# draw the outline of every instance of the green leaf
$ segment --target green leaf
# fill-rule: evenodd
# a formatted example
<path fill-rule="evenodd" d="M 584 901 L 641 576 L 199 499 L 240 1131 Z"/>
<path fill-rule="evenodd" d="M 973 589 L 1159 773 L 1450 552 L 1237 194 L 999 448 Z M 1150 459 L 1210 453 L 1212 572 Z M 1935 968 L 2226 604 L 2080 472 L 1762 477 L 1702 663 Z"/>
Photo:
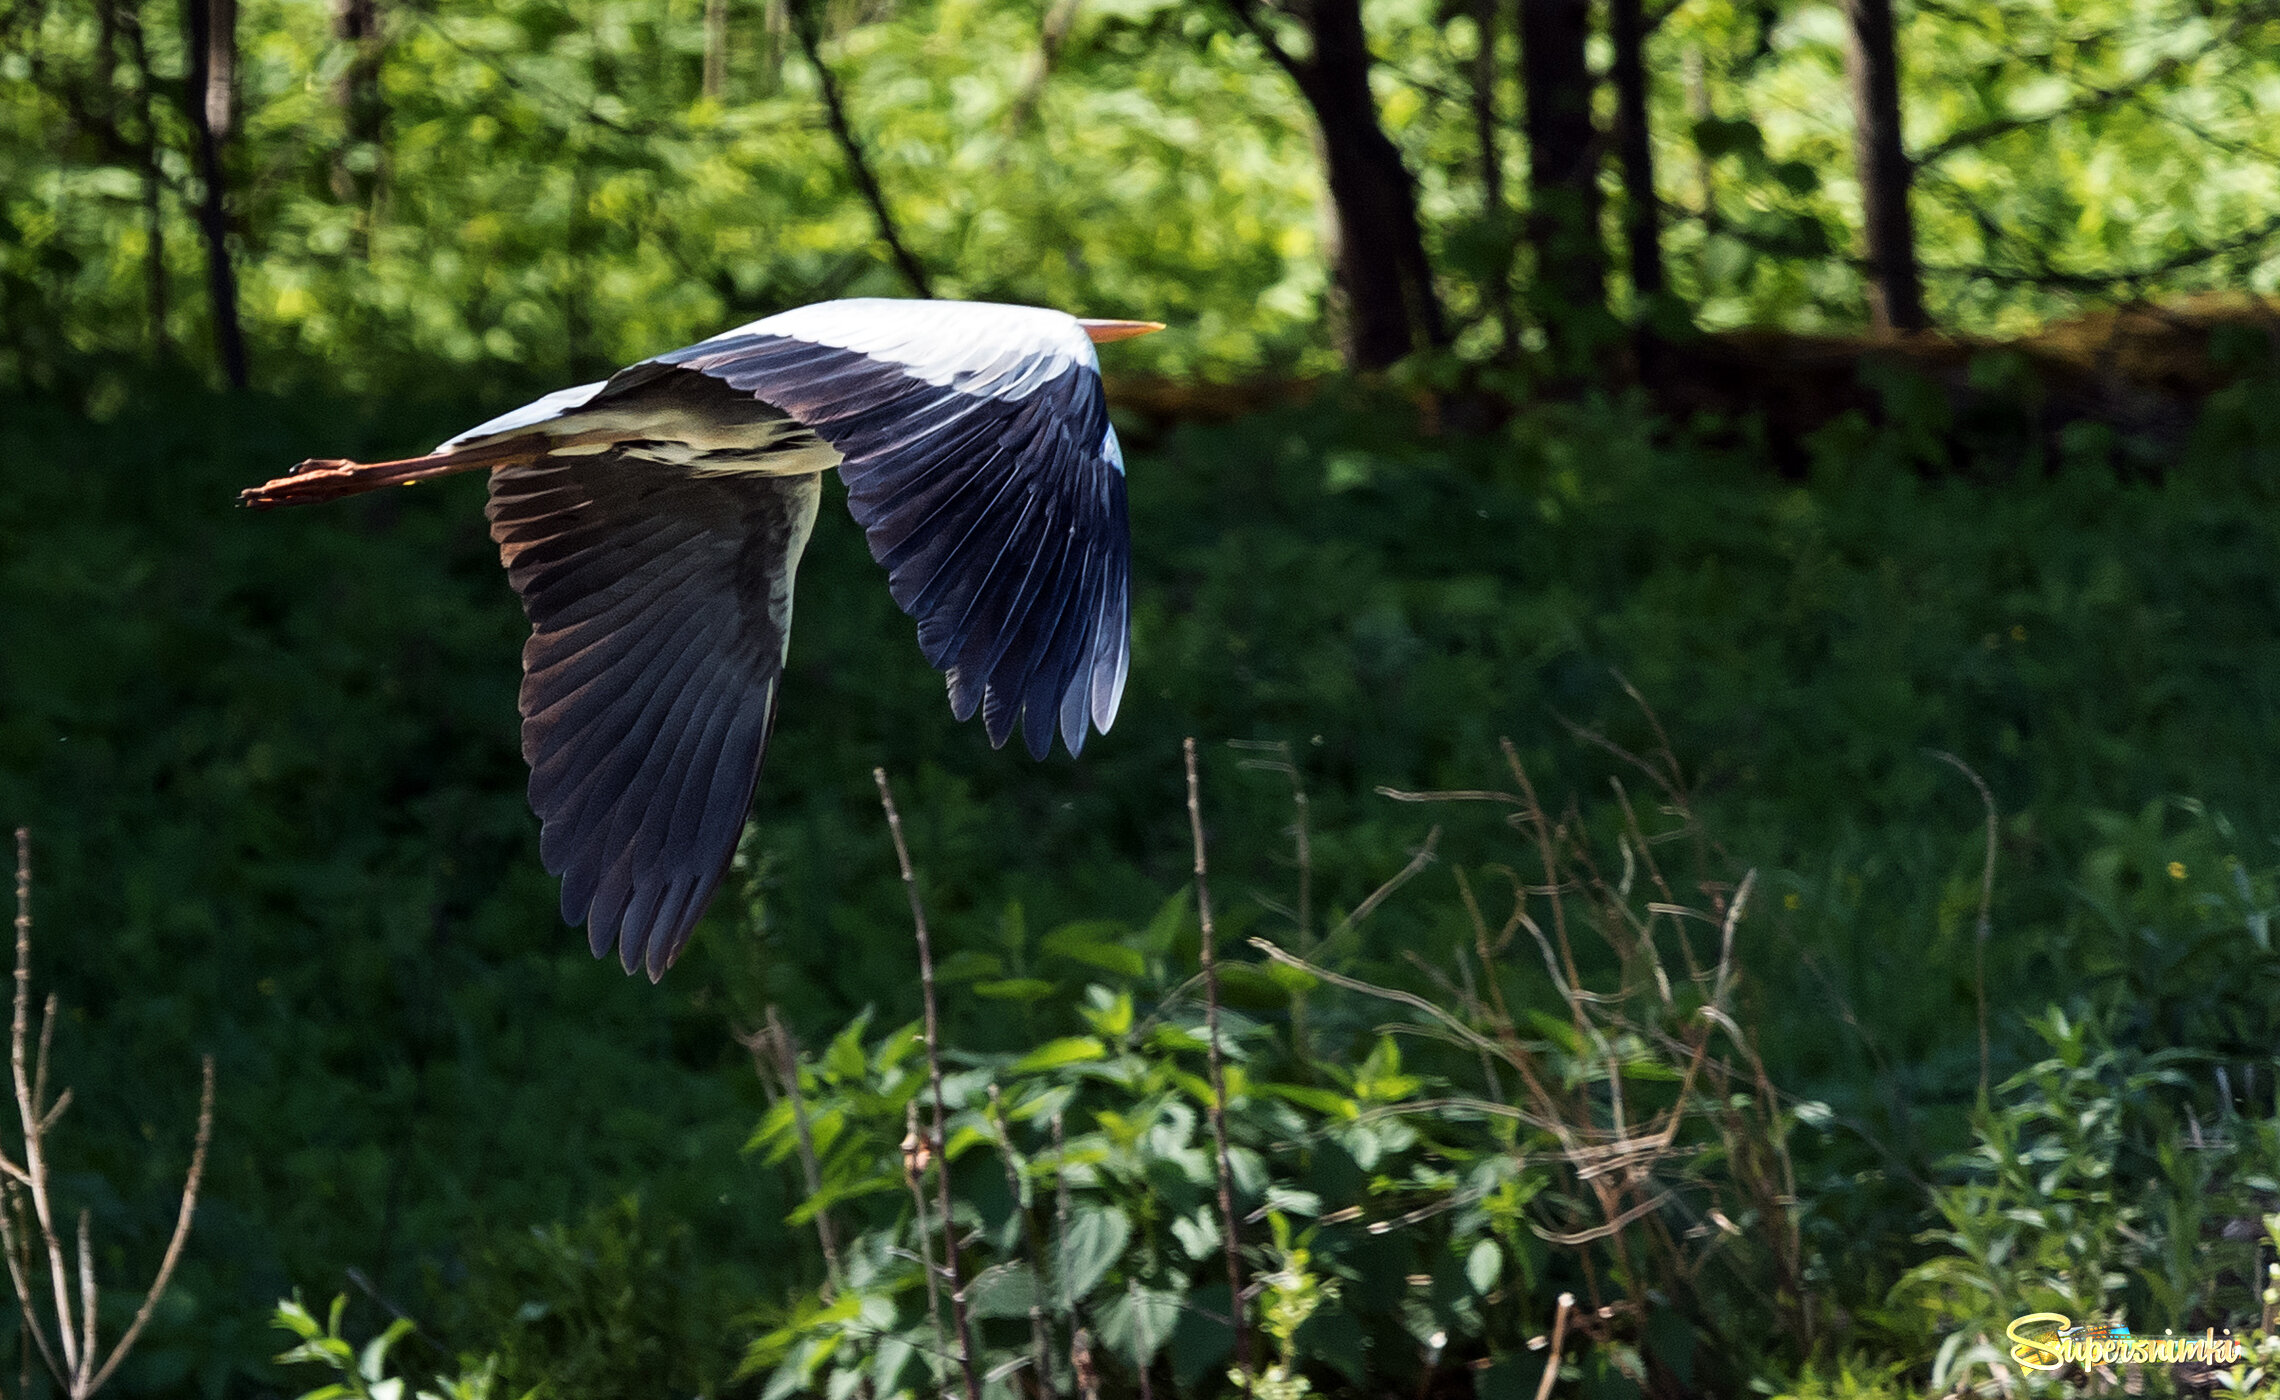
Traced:
<path fill-rule="evenodd" d="M 967 949 L 952 954 L 937 966 L 936 978 L 939 983 L 950 984 L 1003 977 L 1004 960 L 996 954 Z"/>
<path fill-rule="evenodd" d="M 1106 1346 L 1130 1359 L 1137 1368 L 1149 1365 L 1171 1336 L 1179 1321 L 1183 1296 L 1181 1291 L 1147 1289 L 1134 1281 L 1099 1313 L 1100 1337 Z"/>
<path fill-rule="evenodd" d="M 843 1082 L 859 1082 L 864 1078 L 867 1063 L 862 1044 L 862 1038 L 867 1029 L 870 1014 L 867 1010 L 834 1038 L 821 1060 L 819 1067 L 828 1075 Z"/>
<path fill-rule="evenodd" d="M 404 1319 L 397 1319 L 363 1348 L 358 1363 L 358 1373 L 369 1383 L 379 1383 L 384 1375 L 386 1358 L 396 1342 L 410 1331 L 411 1323 Z"/>
<path fill-rule="evenodd" d="M 1621 1076 L 1627 1080 L 1646 1082 L 1682 1082 L 1683 1073 L 1675 1067 L 1663 1061 L 1645 1058 L 1638 1058 L 1624 1061 L 1620 1067 Z"/>
<path fill-rule="evenodd" d="M 1465 1276 L 1475 1292 L 1484 1296 L 1491 1292 L 1501 1275 L 1503 1266 L 1503 1251 L 1497 1242 L 1491 1239 L 1483 1239 L 1476 1243 L 1468 1255 L 1465 1266 Z"/>
<path fill-rule="evenodd" d="M 1112 940 L 1125 933 L 1123 926 L 1111 921 L 1099 920 L 1066 924 L 1047 935 L 1040 945 L 1045 952 L 1079 961 L 1128 978 L 1137 979 L 1145 976 L 1146 966 L 1142 953 Z"/>
<path fill-rule="evenodd" d="M 1573 1023 L 1553 1016 L 1540 1010 L 1531 1009 L 1526 1012 L 1526 1018 L 1536 1031 L 1570 1055 L 1579 1055 L 1583 1053 L 1582 1043 Z"/>
<path fill-rule="evenodd" d="M 1064 1310 L 1087 1298 L 1121 1255 L 1131 1235 L 1131 1222 L 1123 1210 L 1112 1206 L 1086 1205 L 1076 1210 L 1055 1251 L 1055 1302 Z"/>
<path fill-rule="evenodd" d="M 1037 978 L 1014 978 L 1002 980 L 976 983 L 972 989 L 976 994 L 986 998 L 1027 1002 L 1035 1001 L 1051 995 L 1055 989 L 1052 983 Z"/>
<path fill-rule="evenodd" d="M 1359 1113 L 1358 1105 L 1351 1099 L 1334 1091 L 1308 1086 L 1269 1082 L 1261 1082 L 1254 1085 L 1257 1090 L 1327 1117 L 1349 1122 Z"/>
<path fill-rule="evenodd" d="M 1268 971 L 1253 963 L 1239 962 L 1221 962 L 1218 968 L 1222 1004 L 1248 1011 L 1273 1012 L 1283 1010 L 1290 995 Z"/>
<path fill-rule="evenodd" d="M 1184 931 L 1197 927 L 1191 909 L 1191 890 L 1185 888 L 1165 901 L 1138 938 L 1141 946 L 1157 956 L 1166 955 L 1175 947 Z"/>
<path fill-rule="evenodd" d="M 1189 1258 L 1196 1260 L 1207 1259 L 1218 1251 L 1221 1239 L 1219 1225 L 1209 1208 L 1199 1208 L 1190 1215 L 1174 1219 L 1169 1226 L 1174 1236 Z"/>
<path fill-rule="evenodd" d="M 1134 1023 L 1134 1004 L 1129 992 L 1110 993 L 1106 988 L 1095 985 L 1087 988 L 1087 1005 L 1080 1007 L 1080 1013 L 1096 1032 L 1106 1037 L 1119 1040 L 1130 1033 Z"/>
<path fill-rule="evenodd" d="M 1026 1264 L 1003 1263 L 983 1269 L 967 1286 L 967 1302 L 971 1315 L 980 1319 L 1025 1317 L 1039 1300 L 1037 1281 Z"/>
<path fill-rule="evenodd" d="M 1092 1036 L 1070 1036 L 1051 1041 L 1018 1060 L 1008 1069 L 1011 1074 L 1028 1074 L 1056 1068 L 1071 1064 L 1095 1061 L 1106 1057 L 1107 1050 L 1102 1041 Z"/>

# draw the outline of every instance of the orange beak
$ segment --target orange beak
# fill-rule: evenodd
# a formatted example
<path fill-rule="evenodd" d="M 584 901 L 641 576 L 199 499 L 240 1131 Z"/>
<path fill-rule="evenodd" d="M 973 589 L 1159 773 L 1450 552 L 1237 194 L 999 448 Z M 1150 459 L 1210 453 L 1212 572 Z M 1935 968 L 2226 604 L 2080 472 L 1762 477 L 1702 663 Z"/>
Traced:
<path fill-rule="evenodd" d="M 1080 319 L 1079 324 L 1095 344 L 1124 340 L 1166 329 L 1164 323 L 1148 321 Z"/>

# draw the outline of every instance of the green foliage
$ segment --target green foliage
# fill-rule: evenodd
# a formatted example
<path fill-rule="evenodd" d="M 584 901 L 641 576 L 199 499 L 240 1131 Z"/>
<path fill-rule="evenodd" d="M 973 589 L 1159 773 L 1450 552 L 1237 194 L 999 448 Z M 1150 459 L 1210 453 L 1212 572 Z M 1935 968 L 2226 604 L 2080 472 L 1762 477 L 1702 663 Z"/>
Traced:
<path fill-rule="evenodd" d="M 818 1044 L 871 1004 L 886 1026 L 915 1016 L 906 921 L 868 770 L 897 774 L 942 948 L 953 1042 L 979 1055 L 1021 1057 L 1066 1037 L 1114 1038 L 1078 1013 L 1085 987 L 1154 977 L 1146 931 L 1189 870 L 1175 759 L 1181 734 L 1287 743 L 1311 798 L 1312 901 L 1299 925 L 1287 778 L 1245 770 L 1257 752 L 1204 745 L 1223 938 L 1259 932 L 1381 981 L 1472 934 L 1447 897 L 1392 901 L 1355 929 L 1339 924 L 1441 822 L 1451 851 L 1502 830 L 1497 810 L 1396 806 L 1374 790 L 1483 786 L 1506 733 L 1544 789 L 1604 792 L 1611 774 L 1558 737 L 1565 716 L 1642 752 L 1657 744 L 1610 670 L 1654 700 L 1706 828 L 1761 873 L 1742 984 L 1772 1080 L 1829 1109 L 1828 1128 L 1797 1135 L 1807 1288 L 1862 1316 L 1925 1254 L 1922 1175 L 1968 1145 L 1979 1066 L 1971 1025 L 1983 814 L 1969 786 L 1924 748 L 1962 755 L 1997 794 L 2002 835 L 1986 960 L 1993 1084 L 2048 1056 L 2022 1018 L 2085 998 L 2119 1044 L 2214 1046 L 2246 1118 L 2272 1090 L 2253 915 L 2272 898 L 2280 657 L 2270 645 L 2279 440 L 2264 398 L 2222 397 L 2163 471 L 2127 475 L 2131 445 L 2030 484 L 1966 448 L 1955 478 L 1919 478 L 1906 443 L 1856 422 L 1824 435 L 1802 480 L 1769 480 L 1745 427 L 1660 425 L 1621 402 L 1542 411 L 1484 438 L 1421 435 L 1404 405 L 1343 388 L 1306 409 L 1133 440 L 1136 668 L 1120 723 L 1077 763 L 1009 758 L 955 726 L 858 536 L 829 508 L 807 560 L 782 713 L 738 883 L 659 993 L 592 962 L 558 919 L 522 795 L 512 696 L 523 623 L 497 572 L 471 482 L 268 518 L 229 509 L 234 489 L 310 454 L 392 456 L 480 417 L 441 385 L 382 409 L 324 396 L 227 402 L 153 386 L 96 419 L 51 398 L 0 402 L 0 815 L 35 827 L 44 919 L 91 933 L 42 959 L 64 1004 L 56 1077 L 77 1087 L 69 1177 L 103 1238 L 154 1257 L 170 1225 L 197 1052 L 214 1049 L 222 1086 L 210 1182 L 184 1267 L 116 1393 L 225 1395 L 277 1384 L 261 1322 L 274 1298 L 356 1268 L 467 1352 L 496 1350 L 526 1292 L 515 1250 L 638 1189 L 645 1222 L 678 1221 L 740 1307 L 780 1295 L 801 1250 L 783 1180 L 738 1156 L 762 1094 L 724 1022 L 754 1026 L 769 1003 Z M 1262 969 L 1229 970 L 1230 1003 L 1278 1035 L 1293 991 Z M 1308 991 L 1309 1035 L 1341 1047 L 1384 1018 Z M 430 1290 L 496 1301 L 458 1316 Z"/>
<path fill-rule="evenodd" d="M 766 5 L 685 0 L 480 0 L 380 9 L 377 35 L 352 41 L 313 0 L 244 0 L 229 169 L 242 307 L 266 381 L 414 387 L 448 364 L 517 380 L 607 369 L 785 306 L 845 293 L 906 294 L 821 113 L 817 79 Z M 940 292 L 1171 321 L 1172 332 L 1118 353 L 1122 366 L 1215 375 L 1328 364 L 1328 281 L 1312 123 L 1286 76 L 1214 5 L 1125 0 L 1056 8 L 991 0 L 826 6 L 824 51 L 897 221 Z M 2256 1 L 2016 0 L 1906 6 L 1902 44 L 1920 240 L 1935 317 L 1961 331 L 2009 333 L 2100 298 L 2274 286 L 2274 12 Z M 126 0 L 11 0 L 0 27 L 0 382 L 50 384 L 109 378 L 103 358 L 209 363 L 184 43 L 175 8 Z M 1839 7 L 1763 0 L 1700 0 L 1671 11 L 1647 49 L 1652 134 L 1673 299 L 1656 313 L 1668 325 L 1854 328 L 1865 308 Z M 1526 201 L 1514 35 L 1497 36 L 1487 56 L 1470 10 L 1403 0 L 1369 7 L 1382 123 L 1407 160 L 1462 355 L 1498 354 Z M 1487 110 L 1499 114 L 1501 207 L 1488 202 L 1474 92 L 1485 70 Z"/>
<path fill-rule="evenodd" d="M 2174 1136 L 2174 1126 L 2157 1121 L 2159 1090 L 2183 1087 L 2182 1054 L 2114 1048 L 2100 1025 L 2053 1009 L 2034 1023 L 2052 1055 L 2001 1085 L 1999 1102 L 1981 1107 L 1972 1117 L 1978 1146 L 1960 1162 L 1966 1179 L 1932 1191 L 1933 1204 L 1945 1225 L 1923 1237 L 1943 1251 L 1904 1276 L 1892 1301 L 1929 1314 L 1914 1335 L 1945 1337 L 1932 1368 L 1932 1385 L 1943 1392 L 1977 1367 L 2005 1359 L 2007 1322 L 2032 1312 L 2057 1311 L 2073 1318 L 2127 1320 L 2141 1329 L 2187 1323 L 2216 1269 L 2198 1230 L 2201 1214 L 2189 1204 L 2206 1186 L 2203 1172 L 2159 1172 L 2148 1155 Z M 2183 1275 L 2193 1293 L 2149 1298 L 2147 1286 Z M 2186 1193 L 2171 1210 L 2150 1192 Z M 2188 1228 L 2180 1237 L 2164 1228 L 2180 1222 Z"/>
<path fill-rule="evenodd" d="M 568 1223 L 554 1222 L 494 1239 L 466 1261 L 456 1280 L 435 1279 L 430 1292 L 445 1301 L 438 1318 L 451 1336 L 477 1338 L 493 1352 L 487 1363 L 506 1392 L 572 1397 L 656 1393 L 708 1397 L 724 1393 L 737 1359 L 738 1315 L 746 1305 L 746 1278 L 696 1241 L 691 1225 L 628 1195 Z"/>
<path fill-rule="evenodd" d="M 488 1359 L 463 1371 L 458 1377 L 438 1378 L 433 1387 L 414 1387 L 402 1375 L 390 1375 L 391 1352 L 415 1329 L 410 1320 L 398 1319 L 360 1348 L 348 1341 L 341 1330 L 346 1297 L 335 1298 L 326 1320 L 320 1323 L 297 1298 L 277 1304 L 273 1325 L 299 1338 L 299 1344 L 275 1358 L 282 1365 L 317 1365 L 337 1375 L 339 1379 L 302 1393 L 298 1400 L 413 1400 L 490 1400 L 507 1393 L 499 1387 L 496 1359 Z M 533 1390 L 522 1399 L 531 1400 L 538 1393 Z"/>
<path fill-rule="evenodd" d="M 769 1376 L 763 1395 L 939 1392 L 956 1384 L 958 1298 L 934 1267 L 955 1247 L 978 1371 L 1001 1393 L 1065 1392 L 1064 1370 L 1188 1394 L 1219 1394 L 1235 1339 L 1226 1313 L 1228 1256 L 1255 1282 L 1244 1290 L 1256 1390 L 1282 1400 L 1379 1384 L 1423 1388 L 1467 1368 L 1515 1384 L 1547 1363 L 1533 1347 L 1568 1292 L 1586 1297 L 1590 1341 L 1579 1331 L 1561 1363 L 1623 1389 L 1730 1381 L 1809 1334 L 1787 1139 L 1809 1111 L 1783 1109 L 1734 1010 L 1733 940 L 1751 885 L 1718 885 L 1714 909 L 1680 907 L 1653 847 L 1700 837 L 1680 805 L 1670 826 L 1625 809 L 1605 861 L 1627 871 L 1618 884 L 1602 878 L 1587 820 L 1547 816 L 1515 762 L 1512 791 L 1449 794 L 1448 802 L 1490 801 L 1515 814 L 1518 864 L 1480 870 L 1510 888 L 1513 911 L 1498 931 L 1485 922 L 1464 867 L 1400 985 L 1367 982 L 1272 947 L 1267 971 L 1233 964 L 1263 1007 L 1304 1000 L 1305 1023 L 1222 1012 L 1227 1092 L 1221 1109 L 1205 1079 L 1206 1015 L 1181 952 L 1200 936 L 1183 895 L 1139 929 L 1099 921 L 1062 927 L 1039 939 L 1038 973 L 1071 961 L 1086 1029 L 1023 1054 L 944 1051 L 951 1232 L 934 1209 L 927 1048 L 915 1024 L 870 1041 L 864 1015 L 796 1069 L 751 1142 L 774 1163 L 798 1161 L 810 1193 L 790 1221 L 817 1230 L 823 1282 L 752 1346 L 746 1368 Z M 1246 1238 L 1230 1245 L 1217 1203 L 1216 1111 L 1230 1145 L 1229 1189 Z M 1549 982 L 1512 945 L 1526 929 Z M 1325 946 L 1351 946 L 1347 919 Z M 1372 1028 L 1378 1007 L 1402 1019 Z M 1689 921 L 1711 931 L 1699 951 Z"/>

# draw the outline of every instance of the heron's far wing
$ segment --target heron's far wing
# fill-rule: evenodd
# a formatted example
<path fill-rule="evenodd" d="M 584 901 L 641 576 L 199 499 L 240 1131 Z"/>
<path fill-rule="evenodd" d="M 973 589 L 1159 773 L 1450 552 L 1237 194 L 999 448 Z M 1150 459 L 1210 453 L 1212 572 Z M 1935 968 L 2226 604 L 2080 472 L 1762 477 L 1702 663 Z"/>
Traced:
<path fill-rule="evenodd" d="M 659 360 L 702 372 L 787 411 L 841 454 L 850 504 L 899 606 L 916 620 L 922 652 L 947 678 L 953 712 L 961 721 L 981 711 L 993 745 L 1003 745 L 1018 721 L 1031 754 L 1042 759 L 1057 728 L 1071 754 L 1081 751 L 1089 725 L 1105 733 L 1115 715 L 1129 666 L 1129 534 L 1123 465 L 1088 342 L 1074 321 L 1057 313 L 960 303 L 840 302 L 786 313 Z"/>
<path fill-rule="evenodd" d="M 698 476 L 614 452 L 546 458 L 493 473 L 487 510 L 494 539 L 533 629 L 524 651 L 522 744 L 546 869 L 562 877 L 562 917 L 588 926 L 590 947 L 601 957 L 615 941 L 627 972 L 644 967 L 654 981 L 677 956 L 734 854 L 770 732 L 791 618 L 793 576 L 821 500 L 818 477 Z"/>
<path fill-rule="evenodd" d="M 536 400 L 460 433 L 438 446 L 436 452 L 449 452 L 474 443 L 539 426 L 560 418 L 581 407 L 605 387 L 606 382 L 599 381 L 551 392 Z"/>

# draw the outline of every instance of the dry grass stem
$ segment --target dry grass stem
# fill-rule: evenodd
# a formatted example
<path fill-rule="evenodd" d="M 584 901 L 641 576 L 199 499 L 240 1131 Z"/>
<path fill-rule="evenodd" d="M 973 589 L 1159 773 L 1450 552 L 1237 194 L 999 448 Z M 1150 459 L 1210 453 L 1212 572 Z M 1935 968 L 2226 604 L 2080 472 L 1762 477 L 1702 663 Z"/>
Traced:
<path fill-rule="evenodd" d="M 1619 869 L 1597 865 L 1581 812 L 1572 806 L 1556 817 L 1546 808 L 1512 742 L 1500 746 L 1511 790 L 1380 791 L 1398 800 L 1488 803 L 1506 810 L 1505 822 L 1526 840 L 1535 868 L 1523 872 L 1490 865 L 1511 884 L 1512 910 L 1500 929 L 1483 909 L 1469 871 L 1454 871 L 1467 932 L 1454 951 L 1459 977 L 1428 971 L 1436 997 L 1340 974 L 1254 939 L 1265 955 L 1331 984 L 1405 1007 L 1415 1019 L 1382 1029 L 1445 1041 L 1479 1059 L 1491 1099 L 1454 1094 L 1371 1112 L 1468 1113 L 1520 1123 L 1549 1136 L 1550 1144 L 1510 1150 L 1560 1169 L 1559 1185 L 1542 1195 L 1527 1224 L 1538 1237 L 1575 1253 L 1590 1308 L 1603 1311 L 1602 1287 L 1620 1290 L 1603 1316 L 1644 1317 L 1653 1298 L 1690 1285 L 1704 1266 L 1738 1248 L 1769 1254 L 1793 1332 L 1804 1337 L 1801 1243 L 1780 1101 L 1735 1013 L 1740 927 L 1753 905 L 1755 871 L 1733 883 L 1699 877 L 1700 900 L 1681 899 L 1657 849 L 1682 840 L 1705 878 L 1715 849 L 1688 809 L 1686 786 L 1661 727 L 1647 714 L 1661 750 L 1644 760 L 1595 734 L 1578 735 L 1647 776 L 1667 803 L 1651 812 L 1652 829 L 1617 780 Z M 1667 919 L 1679 941 L 1687 981 L 1677 983 L 1663 965 L 1656 922 Z M 1444 1199 L 1369 1225 L 1378 1234 L 1400 1229 L 1452 1205 Z M 1699 961 L 1688 925 L 1716 929 L 1716 958 Z M 1543 970 L 1538 994 L 1508 999 L 1504 978 L 1532 981 L 1531 966 Z M 1546 1395 L 1575 1316 L 1563 1309 Z M 1566 1028 L 1555 1032 L 1532 1005 L 1556 1000 Z M 1508 952 L 1522 933 L 1536 954 L 1517 967 Z M 1739 1216 L 1759 1222 L 1752 1231 L 1709 1226 Z M 1586 960 L 1577 940 L 1596 936 L 1605 952 Z M 1706 1175 L 1697 1162 L 1725 1164 Z"/>
<path fill-rule="evenodd" d="M 1535 1400 L 1548 1400 L 1557 1379 L 1565 1342 L 1568 1321 L 1577 1301 L 1572 1293 L 1564 1292 L 1559 1296 L 1546 1364 L 1537 1388 Z"/>
<path fill-rule="evenodd" d="M 1978 1097 L 1981 1104 L 1988 1100 L 1990 1081 L 1990 1053 L 1985 968 L 1986 950 L 1991 934 L 1991 907 L 1999 838 L 1998 810 L 1990 788 L 1980 775 L 1958 756 L 1943 750 L 1927 750 L 1932 756 L 1954 767 L 1972 783 L 1983 803 L 1985 814 L 1985 850 L 1974 940 L 1974 980 L 1979 1061 Z"/>

